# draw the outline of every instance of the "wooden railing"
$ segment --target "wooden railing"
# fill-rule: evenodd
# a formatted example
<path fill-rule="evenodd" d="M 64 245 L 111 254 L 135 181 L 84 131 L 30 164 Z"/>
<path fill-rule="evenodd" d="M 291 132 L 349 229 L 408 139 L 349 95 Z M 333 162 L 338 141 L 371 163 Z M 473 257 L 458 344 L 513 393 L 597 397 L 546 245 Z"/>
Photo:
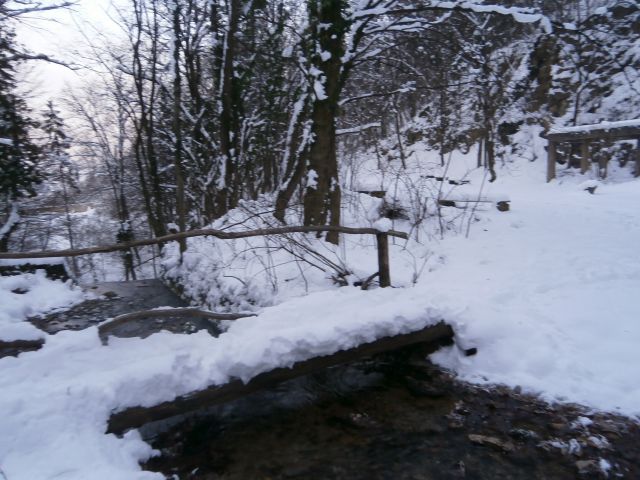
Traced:
<path fill-rule="evenodd" d="M 283 226 L 285 227 L 266 228 L 244 231 L 227 231 L 212 229 L 200 229 L 167 235 L 155 238 L 138 240 L 103 246 L 99 246 L 76 249 L 53 250 L 34 252 L 6 252 L 0 253 L 0 259 L 22 259 L 60 257 L 73 257 L 92 254 L 113 252 L 136 247 L 156 245 L 198 236 L 211 236 L 221 239 L 236 239 L 260 236 L 280 235 L 293 233 L 336 232 L 347 234 L 371 234 L 376 236 L 378 253 L 378 271 L 379 283 L 382 288 L 391 286 L 390 274 L 388 236 L 408 239 L 408 233 L 391 230 L 383 232 L 373 228 L 360 228 L 337 226 Z"/>

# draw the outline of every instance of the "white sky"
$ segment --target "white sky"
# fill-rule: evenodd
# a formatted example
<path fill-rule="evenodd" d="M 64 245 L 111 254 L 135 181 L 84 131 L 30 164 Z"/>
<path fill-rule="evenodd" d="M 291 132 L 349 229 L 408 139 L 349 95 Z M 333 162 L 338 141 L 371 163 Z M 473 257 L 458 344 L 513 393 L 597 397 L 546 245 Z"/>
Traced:
<path fill-rule="evenodd" d="M 116 5 L 123 5 L 126 0 L 78 0 L 77 5 L 69 10 L 60 10 L 45 12 L 27 17 L 21 17 L 21 21 L 16 30 L 18 42 L 34 53 L 42 53 L 63 61 L 80 65 L 87 64 L 83 54 L 87 49 L 89 41 L 95 39 L 101 34 L 116 36 L 119 32 L 118 28 L 111 18 L 117 18 Z M 86 69 L 74 71 L 64 67 L 42 61 L 26 62 L 29 72 L 27 78 L 29 84 L 27 88 L 33 91 L 33 97 L 30 101 L 32 107 L 39 108 L 50 99 L 56 100 L 67 85 L 73 86 L 90 72 Z M 44 4 L 58 3 L 54 0 L 45 0 Z"/>

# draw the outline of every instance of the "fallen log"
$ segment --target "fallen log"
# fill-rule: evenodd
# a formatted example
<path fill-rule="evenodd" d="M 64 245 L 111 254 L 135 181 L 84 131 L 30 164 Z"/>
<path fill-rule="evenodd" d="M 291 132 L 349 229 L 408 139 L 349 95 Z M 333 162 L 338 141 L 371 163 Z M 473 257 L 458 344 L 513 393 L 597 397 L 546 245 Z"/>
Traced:
<path fill-rule="evenodd" d="M 387 337 L 346 350 L 340 351 L 330 355 L 318 357 L 296 363 L 289 368 L 278 368 L 262 373 L 245 383 L 238 379 L 234 379 L 223 385 L 218 385 L 150 407 L 134 407 L 112 414 L 109 420 L 107 432 L 121 434 L 130 429 L 140 427 L 144 424 L 169 418 L 202 408 L 223 403 L 237 399 L 262 389 L 268 388 L 280 383 L 330 367 L 360 360 L 375 355 L 413 346 L 423 346 L 425 354 L 432 352 L 441 346 L 452 343 L 454 331 L 444 321 L 415 332 Z"/>
<path fill-rule="evenodd" d="M 195 308 L 166 308 L 164 309 L 157 309 L 134 312 L 118 316 L 109 321 L 103 323 L 98 327 L 98 331 L 100 338 L 105 339 L 118 327 L 130 322 L 152 317 L 157 318 L 203 318 L 216 321 L 229 320 L 235 320 L 247 317 L 256 316 L 256 314 L 250 313 L 218 313 L 202 310 Z"/>

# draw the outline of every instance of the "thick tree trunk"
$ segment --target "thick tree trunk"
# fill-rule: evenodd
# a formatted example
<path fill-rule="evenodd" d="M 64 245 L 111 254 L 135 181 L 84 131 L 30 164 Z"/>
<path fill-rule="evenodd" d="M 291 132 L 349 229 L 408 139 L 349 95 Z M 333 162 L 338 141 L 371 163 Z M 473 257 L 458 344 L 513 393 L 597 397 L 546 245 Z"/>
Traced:
<path fill-rule="evenodd" d="M 308 12 L 310 20 L 311 43 L 315 51 L 310 52 L 312 69 L 320 73 L 316 76 L 312 87 L 314 96 L 312 116 L 312 131 L 313 137 L 309 152 L 309 161 L 307 173 L 307 185 L 304 197 L 304 225 L 324 225 L 328 221 L 329 225 L 336 226 L 340 225 L 340 210 L 341 198 L 336 149 L 336 118 L 339 112 L 339 101 L 346 74 L 343 67 L 341 58 L 344 52 L 345 35 L 348 29 L 348 23 L 344 16 L 345 2 L 341 0 L 316 0 L 308 2 Z M 326 237 L 327 242 L 339 244 L 339 232 L 329 232 Z"/>
<path fill-rule="evenodd" d="M 236 34 L 238 30 L 241 0 L 229 0 L 229 11 L 228 28 L 225 35 L 220 84 L 220 99 L 222 108 L 220 114 L 220 149 L 222 161 L 224 165 L 224 187 L 220 190 L 218 198 L 218 215 L 225 213 L 237 204 L 237 189 L 235 185 L 238 181 L 236 156 L 238 151 L 237 146 L 238 133 L 235 127 L 234 101 L 235 97 L 235 72 L 234 65 L 236 45 Z"/>

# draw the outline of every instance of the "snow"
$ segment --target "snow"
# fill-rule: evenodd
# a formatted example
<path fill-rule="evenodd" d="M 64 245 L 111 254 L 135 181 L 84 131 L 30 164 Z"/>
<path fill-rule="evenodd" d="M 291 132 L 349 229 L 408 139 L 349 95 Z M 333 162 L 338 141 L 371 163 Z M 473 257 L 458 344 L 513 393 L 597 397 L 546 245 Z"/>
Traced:
<path fill-rule="evenodd" d="M 149 406 L 235 377 L 247 381 L 259 373 L 391 335 L 410 332 L 445 319 L 456 331 L 456 346 L 444 348 L 430 358 L 470 383 L 516 385 L 549 401 L 576 402 L 593 409 L 640 415 L 639 287 L 640 181 L 612 165 L 608 181 L 564 172 L 555 182 L 544 183 L 544 162 L 510 162 L 500 169 L 497 182 L 487 184 L 485 171 L 473 169 L 477 152 L 455 156 L 450 166 L 439 170 L 439 158 L 427 150 L 416 150 L 403 170 L 396 160 L 383 164 L 384 172 L 377 169 L 375 156 L 351 167 L 355 183 L 387 191 L 386 202 L 398 201 L 412 212 L 409 220 L 380 219 L 381 199 L 344 190 L 344 224 L 412 232 L 410 242 L 390 242 L 392 288 L 363 291 L 354 287 L 337 287 L 325 262 L 345 267 L 349 283 L 376 272 L 375 235 L 344 236 L 340 247 L 331 246 L 311 235 L 289 236 L 302 245 L 298 251 L 280 239 L 253 238 L 239 241 L 224 241 L 205 237 L 189 239 L 182 265 L 176 243 L 167 245 L 162 263 L 167 279 L 182 282 L 186 294 L 200 305 L 213 310 L 253 310 L 259 315 L 227 323 L 228 330 L 215 339 L 203 331 L 188 336 L 161 332 L 144 339 L 112 337 L 106 347 L 99 341 L 96 327 L 48 336 L 23 321 L 26 316 L 81 300 L 83 294 L 68 284 L 47 280 L 41 272 L 0 279 L 0 338 L 47 338 L 42 350 L 0 359 L 0 467 L 8 479 L 154 479 L 162 476 L 140 470 L 139 462 L 155 454 L 134 430 L 121 438 L 104 433 L 111 412 L 138 405 Z M 501 213 L 494 208 L 443 209 L 439 218 L 434 211 L 418 218 L 416 205 L 432 206 L 438 196 L 476 199 L 480 190 L 483 198 L 511 200 L 511 211 Z M 237 231 L 273 225 L 273 217 L 254 215 L 273 199 L 244 203 L 211 227 Z M 468 185 L 450 186 L 419 175 L 426 164 L 432 174 L 471 181 Z M 300 224 L 299 211 L 287 211 L 287 224 Z M 574 429 L 588 429 L 589 419 L 577 419 Z M 479 353 L 468 358 L 460 349 L 477 347 Z M 575 451 L 581 444 L 574 442 L 555 446 Z M 585 184 L 599 185 L 593 196 L 583 190 Z M 10 292 L 18 287 L 30 290 L 22 295 Z M 605 445 L 595 436 L 591 443 Z"/>
<path fill-rule="evenodd" d="M 625 127 L 640 127 L 640 119 L 633 119 L 631 120 L 615 121 L 613 122 L 605 121 L 595 124 L 574 126 L 570 127 L 554 128 L 549 130 L 548 134 L 574 133 L 589 132 L 597 130 L 608 130 Z"/>
<path fill-rule="evenodd" d="M 156 474 L 141 472 L 137 462 L 148 458 L 153 453 L 135 431 L 122 438 L 104 434 L 110 413 L 130 406 L 155 404 L 212 384 L 220 384 L 234 377 L 245 381 L 262 372 L 278 366 L 287 367 L 298 361 L 318 355 L 328 354 L 385 336 L 413 331 L 438 321 L 443 314 L 431 308 L 419 291 L 402 291 L 400 304 L 396 292 L 391 289 L 367 292 L 351 287 L 332 291 L 320 292 L 266 309 L 257 317 L 235 321 L 219 338 L 213 338 L 203 331 L 192 335 L 177 335 L 162 331 L 143 340 L 111 338 L 107 346 L 101 346 L 96 326 L 80 332 L 63 332 L 51 337 L 40 351 L 24 354 L 17 358 L 0 358 L 0 410 L 4 413 L 0 418 L 0 466 L 10 480 L 57 479 L 142 479 L 163 478 Z"/>
<path fill-rule="evenodd" d="M 373 228 L 374 228 L 380 232 L 387 232 L 391 230 L 392 230 L 393 224 L 391 220 L 387 218 L 380 218 L 373 223 Z"/>
<path fill-rule="evenodd" d="M 469 240 L 458 238 L 443 245 L 448 264 L 429 275 L 425 285 L 436 305 L 463 305 L 456 326 L 460 339 L 479 348 L 478 356 L 464 359 L 455 349 L 445 349 L 432 356 L 438 363 L 456 371 L 463 379 L 479 383 L 501 383 L 538 393 L 548 400 L 566 400 L 595 408 L 633 415 L 640 414 L 639 355 L 635 344 L 640 335 L 640 304 L 636 301 L 640 277 L 640 260 L 637 254 L 637 240 L 640 236 L 640 182 L 603 184 L 593 196 L 571 185 L 554 183 L 546 186 L 512 178 L 504 178 L 496 184 L 511 183 L 512 212 L 493 213 L 472 228 Z"/>
<path fill-rule="evenodd" d="M 0 340 L 4 341 L 27 340 L 35 340 L 45 337 L 44 333 L 31 324 L 25 321 L 27 317 L 36 316 L 45 312 L 75 304 L 87 298 L 87 294 L 83 293 L 81 289 L 72 287 L 70 282 L 48 279 L 43 270 L 37 270 L 37 272 L 11 276 L 0 276 Z M 25 293 L 13 293 L 20 290 Z"/>

